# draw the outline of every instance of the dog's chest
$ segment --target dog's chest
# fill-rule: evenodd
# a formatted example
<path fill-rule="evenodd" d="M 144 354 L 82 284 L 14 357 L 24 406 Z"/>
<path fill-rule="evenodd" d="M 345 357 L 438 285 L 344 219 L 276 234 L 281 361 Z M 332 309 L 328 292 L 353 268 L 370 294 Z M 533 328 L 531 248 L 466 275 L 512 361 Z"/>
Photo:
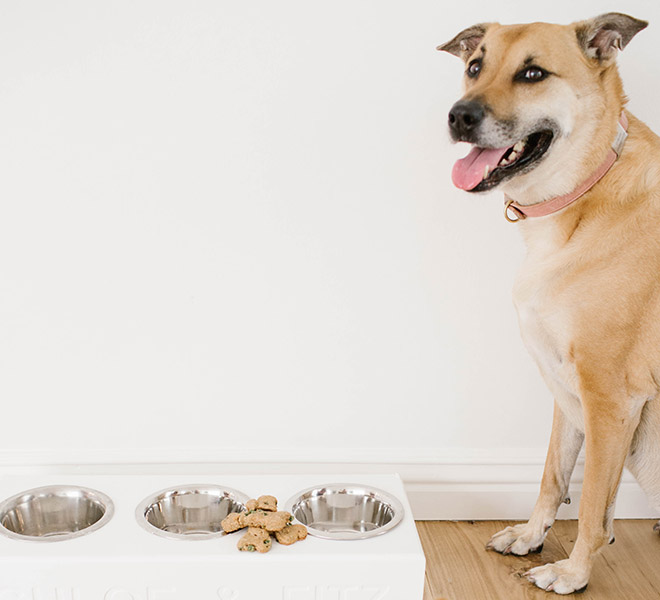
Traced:
<path fill-rule="evenodd" d="M 514 300 L 517 308 L 522 338 L 529 352 L 537 364 L 554 398 L 567 418 L 579 430 L 584 430 L 584 422 L 582 406 L 579 395 L 578 379 L 571 352 L 570 320 L 562 308 L 549 306 L 541 288 L 535 293 L 520 294 L 522 290 L 532 292 L 526 287 L 515 286 Z"/>
<path fill-rule="evenodd" d="M 564 331 L 565 325 L 560 315 L 555 314 L 549 315 L 543 307 L 529 301 L 520 301 L 516 304 L 521 332 L 523 340 L 528 350 L 544 374 L 565 385 L 568 390 L 574 392 L 571 386 L 575 371 L 569 356 L 568 348 L 569 344 Z"/>
<path fill-rule="evenodd" d="M 524 264 L 517 278 L 514 290 L 514 302 L 517 310 L 522 338 L 529 352 L 539 367 L 551 390 L 559 400 L 558 396 L 572 396 L 579 403 L 578 397 L 579 393 L 575 367 L 571 353 L 572 339 L 572 321 L 570 308 L 558 301 L 549 282 L 552 277 L 528 264 Z"/>

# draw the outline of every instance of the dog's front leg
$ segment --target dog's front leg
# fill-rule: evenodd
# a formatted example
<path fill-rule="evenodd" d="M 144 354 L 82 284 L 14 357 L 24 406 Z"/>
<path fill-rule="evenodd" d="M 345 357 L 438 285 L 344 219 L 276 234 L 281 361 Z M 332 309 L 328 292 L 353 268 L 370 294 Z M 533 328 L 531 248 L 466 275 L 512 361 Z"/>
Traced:
<path fill-rule="evenodd" d="M 608 542 L 611 534 L 611 511 L 619 484 L 623 467 L 641 411 L 632 409 L 627 401 L 618 402 L 601 394 L 582 394 L 586 441 L 586 458 L 584 480 L 580 504 L 577 541 L 569 558 L 532 569 L 525 575 L 540 588 L 560 594 L 569 594 L 587 586 L 595 553 Z"/>
<path fill-rule="evenodd" d="M 566 417 L 557 402 L 555 401 L 552 431 L 539 495 L 529 522 L 506 528 L 493 536 L 486 547 L 504 554 L 524 555 L 530 552 L 540 551 L 548 531 L 554 522 L 560 504 L 567 499 L 568 487 L 577 457 L 583 444 L 584 436 Z"/>

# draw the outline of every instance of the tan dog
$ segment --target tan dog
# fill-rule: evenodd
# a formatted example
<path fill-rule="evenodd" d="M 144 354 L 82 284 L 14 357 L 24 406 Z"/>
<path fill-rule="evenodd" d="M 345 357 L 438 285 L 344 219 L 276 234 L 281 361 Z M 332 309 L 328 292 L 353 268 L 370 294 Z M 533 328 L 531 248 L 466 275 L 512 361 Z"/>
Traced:
<path fill-rule="evenodd" d="M 567 494 L 570 477 L 583 442 L 586 446 L 586 461 L 576 544 L 568 559 L 532 569 L 526 576 L 540 588 L 565 595 L 586 587 L 596 552 L 613 539 L 613 509 L 624 463 L 636 477 L 656 509 L 660 502 L 660 139 L 624 108 L 626 100 L 615 62 L 616 55 L 647 23 L 619 13 L 613 13 L 565 26 L 542 23 L 507 26 L 484 24 L 467 29 L 439 48 L 465 60 L 465 95 L 453 106 L 448 119 L 453 140 L 474 143 L 473 151 L 454 166 L 453 181 L 459 188 L 479 192 L 499 187 L 509 198 L 505 214 L 519 226 L 529 249 L 513 293 L 523 337 L 555 399 L 553 428 L 539 497 L 529 522 L 496 533 L 486 547 L 500 552 L 522 555 L 539 549 Z"/>

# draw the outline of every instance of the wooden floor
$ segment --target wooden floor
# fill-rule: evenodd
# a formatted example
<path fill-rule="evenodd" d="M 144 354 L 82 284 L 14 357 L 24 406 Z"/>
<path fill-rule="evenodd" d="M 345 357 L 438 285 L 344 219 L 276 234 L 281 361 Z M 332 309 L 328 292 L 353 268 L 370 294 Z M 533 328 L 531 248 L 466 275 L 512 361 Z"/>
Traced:
<path fill-rule="evenodd" d="M 443 521 L 420 521 L 417 526 L 427 560 L 425 593 L 424 600 L 550 600 L 563 597 L 551 594 L 537 588 L 521 576 L 529 568 L 566 558 L 574 544 L 578 521 L 557 521 L 547 536 L 542 552 L 524 557 L 508 556 L 485 550 L 485 545 L 491 536 L 513 522 L 502 521 L 461 522 Z M 654 520 L 622 520 L 615 523 L 616 542 L 603 550 L 596 559 L 590 582 L 585 592 L 579 595 L 569 595 L 580 600 L 660 600 L 660 536 L 652 530 Z"/>

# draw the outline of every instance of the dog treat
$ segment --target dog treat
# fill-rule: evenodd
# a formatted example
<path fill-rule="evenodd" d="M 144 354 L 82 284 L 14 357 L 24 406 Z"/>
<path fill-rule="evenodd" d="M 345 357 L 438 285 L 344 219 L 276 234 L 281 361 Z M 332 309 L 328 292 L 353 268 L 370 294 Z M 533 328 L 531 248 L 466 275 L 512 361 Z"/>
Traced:
<path fill-rule="evenodd" d="M 290 513 L 284 511 L 272 512 L 261 510 L 254 510 L 241 515 L 240 521 L 243 526 L 252 527 L 259 527 L 271 532 L 275 532 L 281 530 L 291 521 L 292 517 Z"/>
<path fill-rule="evenodd" d="M 277 512 L 277 500 L 274 496 L 270 495 L 263 495 L 258 498 L 256 508 L 261 509 L 266 511 Z"/>
<path fill-rule="evenodd" d="M 272 544 L 271 538 L 268 532 L 262 528 L 254 527 L 249 527 L 247 532 L 239 541 L 237 545 L 239 551 L 256 552 L 264 553 L 270 551 Z"/>
<path fill-rule="evenodd" d="M 270 495 L 264 495 L 256 499 L 252 499 L 248 501 L 245 505 L 248 512 L 256 510 L 262 510 L 272 512 L 277 512 L 277 500 L 274 496 Z"/>
<path fill-rule="evenodd" d="M 300 524 L 289 524 L 280 531 L 275 532 L 275 537 L 280 544 L 286 545 L 290 545 L 298 541 L 303 540 L 307 537 L 307 530 L 305 526 Z"/>
<path fill-rule="evenodd" d="M 237 546 L 240 551 L 264 553 L 270 551 L 272 544 L 271 534 L 275 536 L 278 542 L 283 545 L 290 545 L 307 537 L 307 530 L 305 526 L 300 524 L 292 525 L 293 517 L 288 511 L 277 511 L 277 499 L 271 495 L 263 495 L 256 499 L 250 499 L 245 504 L 245 511 L 239 513 L 233 512 L 220 522 L 225 533 L 231 533 L 247 527 L 247 531 L 239 541 Z"/>
<path fill-rule="evenodd" d="M 229 514 L 226 518 L 221 521 L 221 525 L 223 529 L 226 533 L 229 533 L 240 530 L 245 526 L 241 524 L 242 514 L 233 512 Z"/>

